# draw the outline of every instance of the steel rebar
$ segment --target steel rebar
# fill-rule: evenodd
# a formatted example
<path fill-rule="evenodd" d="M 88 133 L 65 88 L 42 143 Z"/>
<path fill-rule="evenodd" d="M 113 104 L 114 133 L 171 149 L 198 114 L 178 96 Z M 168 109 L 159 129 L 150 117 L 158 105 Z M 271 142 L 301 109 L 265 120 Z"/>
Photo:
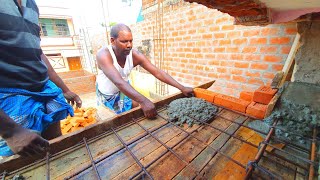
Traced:
<path fill-rule="evenodd" d="M 153 179 L 153 178 L 141 163 L 138 158 L 137 158 L 129 148 L 125 142 L 123 140 L 113 128 L 111 128 L 111 129 L 115 135 L 116 135 L 119 140 L 130 154 L 134 159 L 138 165 L 142 168 L 145 174 L 151 179 Z"/>
<path fill-rule="evenodd" d="M 316 153 L 316 147 L 317 149 L 316 144 L 317 129 L 315 126 L 313 129 L 313 141 L 311 146 L 311 150 L 310 159 L 313 163 L 315 161 Z M 309 180 L 313 180 L 315 171 L 314 165 L 312 164 L 310 164 L 309 175 Z"/>
<path fill-rule="evenodd" d="M 87 143 L 85 136 L 83 139 L 87 152 L 91 162 L 92 168 L 94 169 L 96 176 L 98 180 L 101 180 L 101 178 L 98 171 L 93 158 L 89 147 Z"/>
<path fill-rule="evenodd" d="M 259 150 L 255 157 L 253 162 L 256 163 L 258 163 L 260 160 L 262 156 L 268 145 L 266 144 L 262 144 L 262 145 Z M 254 166 L 251 164 L 250 164 L 247 170 L 247 172 L 245 178 L 246 180 L 250 178 L 252 174 L 253 169 L 254 171 Z M 271 137 L 275 130 L 272 126 L 269 131 L 266 138 L 265 137 L 265 142 L 269 142 Z M 274 120 L 276 121 L 272 124 L 275 125 L 276 125 L 278 121 L 279 120 Z"/>

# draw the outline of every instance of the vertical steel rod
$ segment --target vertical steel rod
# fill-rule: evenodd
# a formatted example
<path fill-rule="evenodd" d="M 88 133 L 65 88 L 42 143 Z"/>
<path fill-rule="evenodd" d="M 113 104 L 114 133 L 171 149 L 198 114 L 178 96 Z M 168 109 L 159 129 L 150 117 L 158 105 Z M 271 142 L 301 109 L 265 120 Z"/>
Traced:
<path fill-rule="evenodd" d="M 315 161 L 316 153 L 316 143 L 317 129 L 315 126 L 313 129 L 313 139 L 311 147 L 311 152 L 310 159 L 313 163 Z M 312 180 L 314 179 L 314 177 L 315 169 L 313 164 L 310 164 L 309 173 L 309 178 L 307 179 Z"/>
<path fill-rule="evenodd" d="M 96 167 L 95 163 L 90 150 L 85 137 L 84 136 L 83 140 L 86 147 L 86 148 L 88 155 L 89 156 L 91 161 L 92 167 L 94 169 L 96 176 L 98 180 L 101 180 L 101 178 Z"/>
<path fill-rule="evenodd" d="M 50 180 L 50 163 L 49 165 L 50 161 L 50 152 L 47 152 L 46 155 L 46 171 L 47 169 L 46 174 L 46 179 L 49 180 Z"/>
<path fill-rule="evenodd" d="M 254 161 L 252 162 L 257 163 L 260 161 L 260 160 L 264 152 L 268 145 L 264 143 L 260 148 L 258 152 L 255 157 Z M 270 141 L 271 137 L 275 130 L 274 127 L 277 124 L 278 120 L 277 118 L 273 124 L 273 127 L 271 127 L 267 136 L 265 139 L 265 142 L 268 143 Z M 251 164 L 253 163 L 250 163 L 248 168 L 247 171 L 245 178 L 247 180 L 250 178 L 254 169 L 253 165 Z"/>
<path fill-rule="evenodd" d="M 138 159 L 132 152 L 127 145 L 123 140 L 113 128 L 110 129 L 113 131 L 113 132 L 121 142 L 126 149 L 134 159 L 136 162 L 143 170 L 149 178 L 153 180 L 153 178 L 145 168 L 140 162 Z"/>

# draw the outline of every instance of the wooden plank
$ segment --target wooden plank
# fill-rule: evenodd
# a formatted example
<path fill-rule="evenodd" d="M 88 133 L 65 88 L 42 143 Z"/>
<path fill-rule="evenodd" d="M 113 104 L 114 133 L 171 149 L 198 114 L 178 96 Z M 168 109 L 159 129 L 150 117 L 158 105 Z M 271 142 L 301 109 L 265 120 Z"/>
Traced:
<path fill-rule="evenodd" d="M 192 167 L 196 167 L 199 172 L 202 168 L 207 162 L 209 160 L 214 156 L 214 151 L 211 147 L 207 147 L 191 162 L 189 166 L 179 173 L 175 178 L 176 179 L 191 179 L 196 175 L 192 172 L 194 171 L 189 171 Z M 214 130 L 211 128 L 214 133 L 211 134 L 216 138 L 208 138 L 213 141 L 209 142 L 208 142 L 213 149 L 218 149 L 222 144 L 226 142 L 228 137 L 224 135 L 226 135 L 226 134 L 216 130 Z M 235 124 L 218 117 L 216 120 L 214 120 L 212 124 L 217 127 L 224 130 L 226 129 L 227 132 L 232 133 L 236 130 L 236 126 L 239 126 Z M 224 110 L 224 112 L 222 112 L 224 118 L 225 117 L 230 118 L 234 117 L 238 117 L 235 121 L 239 122 L 243 122 L 245 118 L 234 113 L 230 111 Z"/>
<path fill-rule="evenodd" d="M 130 155 L 125 155 L 122 153 L 120 153 L 107 159 L 97 165 L 99 172 L 101 177 L 108 179 L 116 177 L 120 177 L 123 175 L 118 175 L 125 171 L 125 176 L 133 175 L 136 171 L 135 161 L 133 159 Z M 149 136 L 149 137 L 142 140 L 129 146 L 131 150 L 140 161 L 144 165 L 155 159 L 158 156 L 150 156 L 150 159 L 145 157 L 161 148 L 161 145 L 156 140 Z M 177 141 L 184 137 L 180 131 L 176 127 L 168 126 L 158 131 L 153 134 L 157 137 L 163 142 L 169 144 L 173 141 Z M 79 178 L 88 179 L 93 174 L 88 171 L 78 176 Z M 132 170 L 130 167 L 134 167 Z M 127 169 L 131 169 L 129 172 Z"/>
<path fill-rule="evenodd" d="M 102 133 L 108 131 L 112 127 L 116 127 L 124 124 L 131 121 L 133 117 L 134 118 L 139 118 L 144 116 L 142 111 L 140 107 L 131 110 L 115 117 L 108 121 L 100 121 L 95 124 L 86 127 L 80 130 L 54 139 L 50 141 L 50 154 L 54 154 L 75 145 L 81 141 L 85 137 L 88 139 L 92 138 Z M 46 155 L 44 153 L 42 156 L 36 157 L 20 157 L 4 162 L 0 164 L 0 172 L 6 171 L 9 172 L 30 164 L 35 161 L 40 159 Z M 165 99 L 155 102 L 156 108 L 162 107 L 167 104 L 176 99 L 184 97 L 182 93 L 179 93 L 172 95 Z M 197 88 L 208 88 L 215 82 L 213 81 L 201 85 Z"/>
<path fill-rule="evenodd" d="M 175 179 L 191 179 L 196 175 L 195 172 L 194 168 L 196 168 L 196 171 L 201 171 L 202 167 L 206 164 L 209 159 L 211 159 L 214 154 L 214 149 L 209 147 L 206 147 L 202 152 L 193 159 L 193 161 L 176 176 Z M 196 137 L 210 145 L 222 132 L 219 131 L 211 128 L 211 127 L 207 126 L 194 136 Z M 231 122 L 227 121 L 219 117 L 218 118 L 214 120 L 211 124 L 212 125 L 219 128 L 224 130 L 228 128 L 230 126 Z"/>
<path fill-rule="evenodd" d="M 231 161 L 229 161 L 225 166 L 225 168 L 218 173 L 218 174 L 213 178 L 217 180 L 232 179 L 244 179 L 244 178 L 246 174 L 246 170 L 242 167 L 238 165 Z M 235 160 L 242 164 L 247 164 L 248 161 L 252 159 L 254 159 L 255 156 L 258 151 L 258 149 L 257 149 L 252 146 L 247 144 L 243 144 L 239 149 L 232 157 Z"/>
<path fill-rule="evenodd" d="M 83 145 L 80 149 L 78 148 L 61 156 L 55 158 L 51 160 L 50 165 L 51 169 L 51 178 L 57 178 L 67 176 L 67 175 L 77 171 L 83 167 L 87 166 L 87 165 L 91 164 L 89 160 L 90 160 L 86 152 L 86 150 Z M 117 140 L 114 134 L 112 134 L 103 138 L 99 138 L 99 139 L 89 143 L 89 147 L 90 147 L 93 158 L 96 159 L 106 154 L 108 154 L 123 145 Z M 138 136 L 143 134 L 144 130 L 141 129 L 134 126 L 128 126 L 119 131 L 119 132 L 123 137 L 125 141 L 128 141 L 134 137 Z M 163 125 L 163 120 L 153 120 L 155 121 L 144 120 L 139 123 L 143 124 L 146 128 L 157 127 Z M 22 174 L 28 177 L 31 176 L 27 174 L 32 171 L 37 172 L 45 170 L 45 165 L 41 167 L 29 170 L 29 172 Z M 39 172 L 35 174 L 40 174 Z M 131 128 L 136 127 L 133 129 Z"/>
<path fill-rule="evenodd" d="M 278 71 L 280 72 L 277 72 L 271 83 L 271 87 L 274 88 L 278 88 L 280 83 L 282 80 L 284 73 L 283 71 Z"/>
<path fill-rule="evenodd" d="M 243 143 L 240 141 L 233 138 L 232 138 L 228 140 L 229 136 L 230 135 L 225 134 L 222 134 L 211 144 L 215 146 L 213 147 L 220 148 L 223 143 L 227 142 L 221 150 L 222 152 L 230 157 L 240 148 Z M 200 174 L 204 174 L 204 178 L 207 179 L 212 179 L 222 170 L 223 170 L 226 164 L 229 160 L 225 157 L 219 154 L 217 154 L 204 169 Z M 240 126 L 234 123 L 230 125 L 230 126 L 227 130 L 228 133 L 232 133 L 237 132 L 237 133 L 242 129 L 238 129 L 239 127 Z M 240 123 L 244 123 L 245 117 L 241 116 L 236 120 L 236 122 Z"/>
<path fill-rule="evenodd" d="M 288 56 L 284 65 L 283 70 L 282 70 L 284 74 L 282 79 L 279 85 L 280 88 L 284 83 L 287 78 L 287 76 L 292 65 L 294 60 L 295 55 L 297 51 L 300 46 L 300 41 L 299 43 L 300 38 L 300 34 L 298 33 L 297 33 L 294 40 L 293 44 L 291 48 Z"/>

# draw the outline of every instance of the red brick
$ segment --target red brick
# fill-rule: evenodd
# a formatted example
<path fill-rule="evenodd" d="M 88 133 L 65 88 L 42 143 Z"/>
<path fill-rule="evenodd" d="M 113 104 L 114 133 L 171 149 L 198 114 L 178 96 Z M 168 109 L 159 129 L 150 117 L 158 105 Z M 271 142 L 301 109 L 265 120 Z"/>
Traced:
<path fill-rule="evenodd" d="M 236 38 L 240 37 L 241 34 L 240 31 L 230 31 L 232 32 L 228 32 L 227 35 L 228 38 Z"/>
<path fill-rule="evenodd" d="M 238 75 L 242 75 L 243 74 L 243 70 L 237 69 L 232 69 L 231 72 L 231 74 Z"/>
<path fill-rule="evenodd" d="M 242 51 L 244 53 L 256 53 L 257 52 L 257 48 L 255 47 L 244 47 Z"/>
<path fill-rule="evenodd" d="M 216 47 L 215 49 L 214 47 L 214 52 L 221 53 L 221 52 L 225 52 L 225 48 L 223 47 Z"/>
<path fill-rule="evenodd" d="M 251 65 L 252 70 L 253 69 L 266 70 L 268 68 L 268 64 L 254 63 L 252 64 Z"/>
<path fill-rule="evenodd" d="M 237 47 L 227 47 L 226 50 L 226 52 L 237 53 L 239 52 L 239 48 Z"/>
<path fill-rule="evenodd" d="M 247 107 L 250 103 L 251 102 L 247 101 L 233 97 L 225 95 L 219 94 L 215 96 L 214 101 L 215 104 L 220 105 L 233 110 L 245 113 Z"/>
<path fill-rule="evenodd" d="M 248 72 L 247 70 L 246 75 L 246 76 L 253 77 L 259 77 L 262 75 L 258 72 Z"/>
<path fill-rule="evenodd" d="M 241 38 L 243 39 L 236 39 L 231 42 L 235 45 L 247 44 L 245 43 L 247 43 L 247 39 L 245 38 Z"/>
<path fill-rule="evenodd" d="M 245 100 L 251 102 L 253 99 L 253 92 L 247 91 L 242 91 L 240 94 L 240 99 Z"/>
<path fill-rule="evenodd" d="M 247 114 L 254 117 L 261 119 L 262 119 L 266 116 L 265 115 L 267 109 L 267 105 L 262 104 L 254 102 L 253 102 L 247 107 L 246 111 L 246 115 Z"/>
<path fill-rule="evenodd" d="M 204 39 L 212 39 L 212 34 L 203 34 L 202 37 Z"/>
<path fill-rule="evenodd" d="M 285 46 L 281 48 L 281 53 L 284 54 L 289 54 L 290 50 L 291 50 L 291 46 Z"/>
<path fill-rule="evenodd" d="M 235 26 L 233 25 L 224 25 L 223 27 L 222 25 L 222 30 L 234 30 Z"/>
<path fill-rule="evenodd" d="M 281 62 L 282 60 L 282 58 L 278 56 L 270 55 L 265 55 L 264 60 L 266 62 Z"/>
<path fill-rule="evenodd" d="M 248 81 L 249 84 L 260 85 L 264 85 L 264 82 L 260 79 L 262 78 L 250 78 Z"/>
<path fill-rule="evenodd" d="M 278 34 L 279 29 L 277 28 L 265 28 L 261 30 L 261 35 L 263 36 L 267 36 L 274 35 Z"/>
<path fill-rule="evenodd" d="M 281 71 L 282 70 L 284 65 L 282 64 L 274 64 L 273 66 L 272 64 L 272 69 L 276 71 Z"/>
<path fill-rule="evenodd" d="M 255 29 L 257 30 L 247 30 L 243 32 L 243 36 L 246 37 L 251 36 L 255 36 L 259 35 L 260 31 L 260 29 Z"/>
<path fill-rule="evenodd" d="M 248 68 L 249 67 L 249 63 L 241 62 L 235 62 L 235 67 L 240 68 Z"/>
<path fill-rule="evenodd" d="M 275 74 L 273 73 L 265 72 L 263 75 L 264 78 L 273 79 L 275 76 Z"/>
<path fill-rule="evenodd" d="M 293 27 L 289 27 L 285 29 L 286 34 L 292 35 L 297 33 L 297 28 Z"/>
<path fill-rule="evenodd" d="M 232 80 L 239 82 L 242 82 L 244 83 L 248 80 L 242 76 L 239 76 L 233 75 Z"/>
<path fill-rule="evenodd" d="M 260 53 L 275 53 L 277 51 L 278 47 L 274 46 L 270 46 L 272 47 L 269 46 L 267 47 L 261 47 L 260 49 Z"/>
<path fill-rule="evenodd" d="M 290 38 L 288 37 L 278 37 L 274 38 L 271 38 L 270 40 L 270 44 L 286 44 L 290 43 Z"/>
<path fill-rule="evenodd" d="M 196 97 L 199 98 L 203 99 L 209 102 L 213 103 L 214 101 L 215 96 L 219 94 L 206 89 L 196 88 L 195 87 L 194 92 Z"/>
<path fill-rule="evenodd" d="M 265 38 L 251 38 L 250 40 L 250 44 L 253 45 L 258 45 L 261 44 L 259 45 L 266 44 L 267 43 L 267 39 Z"/>
<path fill-rule="evenodd" d="M 277 89 L 272 89 L 271 87 L 267 86 L 262 86 L 259 88 L 254 92 L 253 101 L 260 103 L 265 104 L 267 105 L 271 100 L 276 93 L 277 91 Z"/>
<path fill-rule="evenodd" d="M 214 38 L 225 38 L 225 33 L 214 33 Z"/>
<path fill-rule="evenodd" d="M 261 55 L 251 54 L 247 55 L 246 54 L 244 60 L 251 61 L 260 61 L 261 59 Z"/>
<path fill-rule="evenodd" d="M 231 44 L 231 40 L 229 39 L 222 39 L 224 40 L 220 40 L 219 43 L 221 46 L 226 45 L 230 45 Z"/>

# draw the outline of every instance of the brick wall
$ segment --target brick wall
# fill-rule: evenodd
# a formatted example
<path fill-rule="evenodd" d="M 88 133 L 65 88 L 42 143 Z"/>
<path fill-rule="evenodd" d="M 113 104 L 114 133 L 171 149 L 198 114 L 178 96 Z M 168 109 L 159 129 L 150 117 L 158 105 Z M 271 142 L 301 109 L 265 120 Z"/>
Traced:
<path fill-rule="evenodd" d="M 243 90 L 252 90 L 263 84 L 269 84 L 277 71 L 281 70 L 290 50 L 292 44 L 296 33 L 296 24 L 269 25 L 264 27 L 233 25 L 234 18 L 228 15 L 201 5 L 188 3 L 181 1 L 164 7 L 164 23 L 163 27 L 167 40 L 167 49 L 165 55 L 165 60 L 168 67 L 168 73 L 180 82 L 195 85 L 215 79 L 217 81 L 211 89 L 218 92 L 235 96 L 239 96 L 239 93 Z M 133 26 L 131 26 L 134 38 L 134 47 L 141 46 L 142 41 L 153 39 L 153 27 L 155 26 L 156 12 L 150 10 L 154 2 L 150 0 L 144 0 L 144 16 L 145 20 Z M 151 48 L 150 58 L 153 59 L 153 48 Z"/>

